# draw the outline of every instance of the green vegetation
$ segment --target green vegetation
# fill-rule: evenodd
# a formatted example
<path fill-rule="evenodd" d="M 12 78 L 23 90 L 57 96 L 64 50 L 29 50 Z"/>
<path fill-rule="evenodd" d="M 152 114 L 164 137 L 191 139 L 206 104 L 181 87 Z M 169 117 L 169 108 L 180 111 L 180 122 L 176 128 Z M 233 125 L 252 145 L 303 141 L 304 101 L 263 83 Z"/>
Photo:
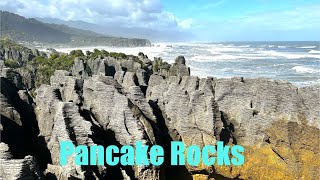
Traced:
<path fill-rule="evenodd" d="M 116 59 L 127 59 L 127 55 L 123 53 L 110 52 L 109 54 L 110 56 L 115 58 Z"/>
<path fill-rule="evenodd" d="M 139 51 L 138 56 L 143 58 L 147 58 L 149 57 L 142 52 L 140 52 Z"/>
<path fill-rule="evenodd" d="M 4 63 L 6 67 L 12 68 L 16 68 L 20 67 L 19 63 L 17 61 L 9 59 L 10 60 L 5 60 Z"/>
<path fill-rule="evenodd" d="M 80 50 L 74 50 L 72 51 L 68 54 L 64 54 L 60 55 L 55 53 L 52 53 L 49 58 L 48 58 L 41 56 L 36 57 L 31 60 L 28 64 L 31 67 L 35 69 L 36 73 L 36 78 L 35 82 L 37 87 L 42 84 L 47 84 L 50 82 L 50 78 L 54 73 L 55 70 L 64 70 L 71 71 L 75 58 L 79 57 L 83 59 L 85 63 L 85 69 L 89 75 L 92 74 L 91 70 L 87 63 L 88 60 L 90 60 L 98 58 L 113 57 L 117 59 L 127 59 L 127 55 L 123 53 L 110 52 L 110 53 L 104 50 L 93 49 L 95 50 L 93 52 L 87 51 L 86 50 L 86 55 Z M 9 67 L 14 67 L 14 65 L 15 61 L 11 62 L 7 61 L 12 65 Z M 142 61 L 138 60 L 137 56 L 136 58 L 138 62 L 142 64 Z"/>
<path fill-rule="evenodd" d="M 36 86 L 38 86 L 42 84 L 48 84 L 50 80 L 50 78 L 53 74 L 55 70 L 64 70 L 71 71 L 72 65 L 73 67 L 74 59 L 77 57 L 85 57 L 82 51 L 80 50 L 75 50 L 70 52 L 70 54 L 66 54 L 60 55 L 55 53 L 51 54 L 49 58 L 44 57 L 40 56 L 34 58 L 32 61 L 28 62 L 28 64 L 32 66 L 36 71 L 36 78 L 35 83 L 36 81 Z"/>
<path fill-rule="evenodd" d="M 111 52 L 109 52 L 105 50 L 101 50 L 101 51 L 97 49 L 94 49 L 93 52 L 87 51 L 86 52 L 87 57 L 90 59 L 103 58 L 108 57 L 112 57 L 116 59 L 127 59 L 127 55 L 123 53 Z"/>
<path fill-rule="evenodd" d="M 33 65 L 31 66 L 36 69 L 36 78 L 35 83 L 36 81 L 36 86 L 38 86 L 42 84 L 47 84 L 50 82 L 50 78 L 53 74 L 55 70 L 59 69 L 60 70 L 65 70 L 70 71 L 74 61 L 74 57 L 67 55 L 61 55 L 53 54 L 48 58 L 47 58 L 40 56 L 36 57 L 31 61 L 27 64 Z"/>
<path fill-rule="evenodd" d="M 83 50 L 73 50 L 69 53 L 71 56 L 80 57 L 84 57 L 85 56 L 83 52 L 81 51 Z"/>
<path fill-rule="evenodd" d="M 128 55 L 124 54 L 124 53 L 110 52 L 103 50 L 94 49 L 93 51 L 86 51 L 85 53 L 81 50 L 73 50 L 68 54 L 51 53 L 49 57 L 41 56 L 35 56 L 32 60 L 28 59 L 22 64 L 19 59 L 5 59 L 4 62 L 5 66 L 9 68 L 13 71 L 19 73 L 23 72 L 23 81 L 27 77 L 29 81 L 31 76 L 34 83 L 35 81 L 35 87 L 38 87 L 42 84 L 49 84 L 50 80 L 50 77 L 54 74 L 55 70 L 61 70 L 72 71 L 73 64 L 76 58 L 80 58 L 84 63 L 84 69 L 89 76 L 92 75 L 92 71 L 90 65 L 94 59 L 101 58 L 112 57 L 117 60 L 121 61 L 126 60 L 131 60 L 141 65 L 141 68 L 146 69 L 150 64 L 149 62 L 145 64 L 143 60 L 147 56 L 142 53 L 139 53 L 140 56 Z M 28 52 L 33 51 L 29 49 L 8 39 L 2 39 L 0 45 L 1 49 L 10 49 L 10 51 Z M 156 63 L 157 69 L 161 67 L 165 63 L 159 58 Z M 16 81 L 17 81 L 17 78 L 10 78 Z M 12 77 L 19 77 L 12 75 Z"/>
<path fill-rule="evenodd" d="M 1 39 L 0 40 L 0 48 L 12 48 L 18 51 L 28 51 L 29 49 L 19 44 L 18 44 L 15 42 L 6 37 L 5 37 Z"/>
<path fill-rule="evenodd" d="M 169 69 L 170 67 L 170 65 L 166 62 L 161 59 L 163 58 L 158 57 L 160 58 L 155 57 L 154 59 L 153 66 L 153 72 L 157 72 L 161 69 Z"/>
<path fill-rule="evenodd" d="M 111 37 L 96 33 L 91 31 L 74 28 L 67 26 L 63 25 L 53 24 L 44 23 L 32 18 L 26 18 L 10 12 L 0 10 L 1 23 L 0 24 L 0 31 L 1 37 L 7 37 L 16 41 L 22 41 L 25 43 L 33 43 L 45 45 L 50 44 L 72 46 L 84 46 L 93 45 L 116 46 L 150 46 L 151 44 L 149 40 L 145 39 L 131 38 Z"/>
<path fill-rule="evenodd" d="M 94 49 L 93 52 L 87 51 L 86 50 L 86 54 L 87 58 L 92 59 L 100 58 L 104 58 L 109 56 L 109 52 L 105 51 L 106 50 L 101 50 L 101 51 L 97 49 Z"/>

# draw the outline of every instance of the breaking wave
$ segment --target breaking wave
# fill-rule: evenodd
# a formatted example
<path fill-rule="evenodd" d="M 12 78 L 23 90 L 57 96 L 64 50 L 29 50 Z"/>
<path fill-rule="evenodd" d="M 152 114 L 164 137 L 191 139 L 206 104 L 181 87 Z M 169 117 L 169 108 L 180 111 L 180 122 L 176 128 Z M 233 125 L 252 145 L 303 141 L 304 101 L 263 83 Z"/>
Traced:
<path fill-rule="evenodd" d="M 320 54 L 320 51 L 315 50 L 311 50 L 307 53 L 316 54 Z"/>
<path fill-rule="evenodd" d="M 298 73 L 320 73 L 320 70 L 315 69 L 310 67 L 302 66 L 294 66 L 292 69 L 296 71 Z"/>
<path fill-rule="evenodd" d="M 318 46 L 303 46 L 299 47 L 295 47 L 297 48 L 308 49 L 316 48 Z"/>

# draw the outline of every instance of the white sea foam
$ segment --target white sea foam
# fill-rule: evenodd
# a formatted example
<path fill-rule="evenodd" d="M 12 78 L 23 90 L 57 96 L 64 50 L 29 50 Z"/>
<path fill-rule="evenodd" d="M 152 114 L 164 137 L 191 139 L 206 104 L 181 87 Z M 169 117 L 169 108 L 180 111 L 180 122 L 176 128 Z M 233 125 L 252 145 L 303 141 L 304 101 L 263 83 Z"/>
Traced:
<path fill-rule="evenodd" d="M 218 52 L 243 52 L 248 50 L 246 48 L 242 48 L 232 47 L 231 46 L 229 47 L 225 46 L 227 47 L 212 47 L 208 49 L 208 51 L 214 54 Z"/>
<path fill-rule="evenodd" d="M 312 48 L 316 48 L 318 46 L 302 46 L 300 47 L 295 47 L 297 48 L 308 49 Z"/>
<path fill-rule="evenodd" d="M 293 82 L 293 84 L 294 84 L 300 87 L 306 86 L 319 85 L 320 83 L 320 79 L 316 80 L 308 81 L 306 81 Z"/>
<path fill-rule="evenodd" d="M 307 53 L 316 54 L 320 54 L 320 51 L 315 50 L 311 50 Z"/>
<path fill-rule="evenodd" d="M 205 68 L 201 67 L 201 68 L 195 66 L 189 65 L 187 65 L 191 68 L 189 69 L 192 69 L 191 74 L 193 76 L 197 76 L 203 78 L 211 75 L 209 74 L 214 71 L 213 69 Z"/>
<path fill-rule="evenodd" d="M 283 52 L 279 52 L 271 50 L 272 51 L 260 51 L 260 53 L 265 55 L 268 56 L 279 57 L 283 57 L 289 59 L 296 59 L 307 58 L 311 58 L 320 59 L 320 53 L 319 55 L 317 54 L 300 53 L 293 53 Z"/>
<path fill-rule="evenodd" d="M 241 57 L 236 55 L 220 54 L 222 55 L 197 55 L 190 58 L 190 60 L 198 62 L 214 62 L 221 61 L 234 60 L 241 59 Z"/>
<path fill-rule="evenodd" d="M 241 61 L 249 60 L 253 60 L 270 59 L 275 59 L 275 57 L 264 56 L 259 54 L 239 54 L 235 55 L 227 54 L 220 54 L 216 53 L 218 54 L 204 55 L 197 55 L 190 58 L 190 60 L 198 62 L 213 62 L 222 61 L 226 61 L 243 60 Z"/>
<path fill-rule="evenodd" d="M 315 69 L 310 67 L 304 66 L 294 66 L 292 69 L 296 71 L 298 73 L 320 73 L 320 70 Z"/>
<path fill-rule="evenodd" d="M 241 46 L 237 46 L 239 47 L 243 47 L 241 48 L 245 47 L 243 48 L 250 47 L 250 45 L 249 45 L 243 45 Z"/>

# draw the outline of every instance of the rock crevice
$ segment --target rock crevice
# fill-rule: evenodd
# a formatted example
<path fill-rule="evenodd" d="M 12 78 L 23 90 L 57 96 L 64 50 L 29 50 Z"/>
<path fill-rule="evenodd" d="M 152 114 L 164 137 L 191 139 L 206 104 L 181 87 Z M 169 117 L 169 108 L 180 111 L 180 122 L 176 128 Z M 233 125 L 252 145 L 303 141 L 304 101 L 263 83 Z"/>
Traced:
<path fill-rule="evenodd" d="M 266 176 L 278 176 L 287 179 L 298 179 L 304 177 L 311 179 L 318 177 L 316 169 L 320 166 L 313 161 L 319 160 L 319 134 L 320 123 L 319 108 L 320 86 L 297 88 L 289 83 L 260 78 L 254 79 L 240 78 L 224 79 L 192 77 L 183 57 L 178 57 L 174 64 L 170 65 L 159 59 L 152 61 L 141 55 L 136 59 L 118 60 L 112 57 L 99 58 L 87 60 L 76 59 L 71 72 L 58 69 L 50 79 L 50 85 L 41 85 L 35 92 L 35 97 L 31 98 L 27 90 L 20 90 L 7 77 L 1 77 L 1 130 L 3 142 L 0 146 L 0 169 L 13 169 L 11 175 L 1 173 L 0 178 L 22 177 L 33 179 L 49 178 L 64 179 L 211 179 L 260 179 Z M 105 147 L 112 145 L 120 147 L 127 145 L 135 145 L 135 141 L 140 141 L 145 145 L 161 145 L 165 151 L 165 163 L 161 166 L 107 166 L 76 166 L 71 156 L 66 166 L 59 166 L 59 141 L 70 141 L 75 145 L 101 145 Z M 170 165 L 170 141 L 183 141 L 187 146 L 196 145 L 203 147 L 207 145 L 215 145 L 218 140 L 228 145 L 241 145 L 245 147 L 246 162 L 242 167 L 196 166 L 186 166 L 174 167 Z M 21 152 L 17 149 L 28 147 L 31 141 L 37 142 L 34 147 L 37 151 L 32 150 Z M 270 167 L 274 169 L 273 174 L 268 172 Z M 9 146 L 11 153 L 7 152 Z"/>

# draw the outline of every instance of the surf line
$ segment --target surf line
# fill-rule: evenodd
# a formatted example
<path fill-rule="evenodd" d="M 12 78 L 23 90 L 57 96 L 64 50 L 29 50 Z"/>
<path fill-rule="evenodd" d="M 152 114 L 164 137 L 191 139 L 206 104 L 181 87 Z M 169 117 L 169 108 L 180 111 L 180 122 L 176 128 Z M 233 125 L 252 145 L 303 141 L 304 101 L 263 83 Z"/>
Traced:
<path fill-rule="evenodd" d="M 77 165 L 105 165 L 114 166 L 120 164 L 124 166 L 129 165 L 150 165 L 159 166 L 164 163 L 164 149 L 158 145 L 149 146 L 144 144 L 140 141 L 137 141 L 134 146 L 126 145 L 119 148 L 115 145 L 111 145 L 105 148 L 100 145 L 87 146 L 83 145 L 74 146 L 74 144 L 70 141 L 60 141 L 60 165 L 64 166 L 73 161 Z M 206 145 L 201 149 L 199 146 L 193 145 L 186 147 L 184 143 L 180 141 L 171 141 L 171 165 L 180 166 L 186 165 L 186 163 L 191 166 L 197 166 L 201 163 L 207 166 L 217 165 L 232 166 L 230 165 L 238 166 L 242 165 L 245 159 L 243 153 L 244 149 L 241 145 L 225 146 L 223 141 L 217 141 L 216 146 L 210 145 Z"/>

